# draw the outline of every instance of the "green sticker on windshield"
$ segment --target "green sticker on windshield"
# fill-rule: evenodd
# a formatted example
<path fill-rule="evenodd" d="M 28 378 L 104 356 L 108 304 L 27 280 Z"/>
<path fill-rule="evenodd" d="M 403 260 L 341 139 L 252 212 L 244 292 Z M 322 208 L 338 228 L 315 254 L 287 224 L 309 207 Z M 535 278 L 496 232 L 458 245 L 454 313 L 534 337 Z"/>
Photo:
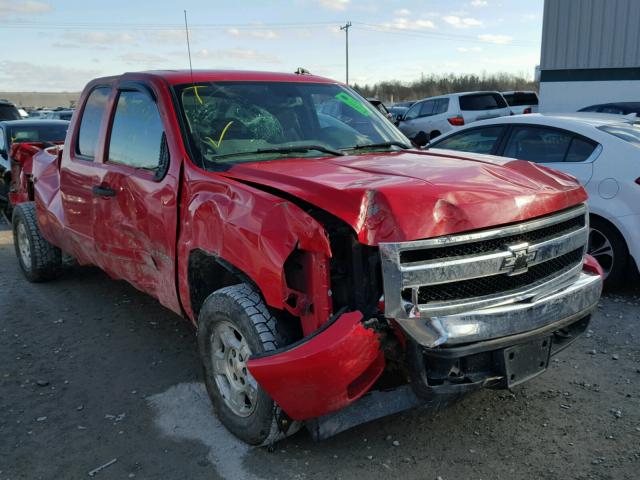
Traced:
<path fill-rule="evenodd" d="M 369 116 L 370 112 L 364 105 L 354 98 L 350 96 L 345 92 L 340 92 L 334 97 L 338 100 L 344 103 L 355 110 L 361 114 L 365 116 Z"/>

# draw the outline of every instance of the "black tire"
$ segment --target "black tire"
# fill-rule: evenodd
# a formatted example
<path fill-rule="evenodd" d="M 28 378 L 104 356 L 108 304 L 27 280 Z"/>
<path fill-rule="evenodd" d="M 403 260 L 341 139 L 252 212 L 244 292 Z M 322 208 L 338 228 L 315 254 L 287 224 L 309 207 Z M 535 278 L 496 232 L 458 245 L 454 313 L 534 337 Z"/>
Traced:
<path fill-rule="evenodd" d="M 270 444 L 287 435 L 295 432 L 291 427 L 286 434 L 280 431 L 277 421 L 280 410 L 266 392 L 258 384 L 256 397 L 252 412 L 244 416 L 237 414 L 229 403 L 219 385 L 221 375 L 215 375 L 212 357 L 215 341 L 216 329 L 231 324 L 246 341 L 252 355 L 279 348 L 283 344 L 276 330 L 276 318 L 270 313 L 258 292 L 247 284 L 240 284 L 219 289 L 208 296 L 200 310 L 198 322 L 198 349 L 204 368 L 205 385 L 217 415 L 225 427 L 238 438 L 251 445 L 261 445 Z M 223 363 L 227 362 L 226 351 Z"/>
<path fill-rule="evenodd" d="M 422 147 L 426 145 L 429 141 L 429 136 L 426 132 L 420 131 L 412 139 L 413 143 L 419 147 Z"/>
<path fill-rule="evenodd" d="M 441 132 L 439 131 L 432 131 L 430 134 L 430 140 L 432 140 L 436 138 L 441 135 Z"/>
<path fill-rule="evenodd" d="M 591 217 L 590 222 L 590 231 L 588 252 L 593 255 L 599 262 L 605 271 L 605 286 L 609 288 L 615 288 L 620 287 L 627 277 L 629 261 L 629 253 L 625 240 L 617 229 L 607 222 L 598 218 Z M 604 242 L 608 242 L 610 248 L 606 247 Z M 610 250 L 611 255 L 607 254 Z"/>
<path fill-rule="evenodd" d="M 12 220 L 15 251 L 22 271 L 26 278 L 31 282 L 42 282 L 54 279 L 61 274 L 62 260 L 61 250 L 50 243 L 41 235 L 37 222 L 34 202 L 28 202 L 17 205 L 13 210 Z"/>

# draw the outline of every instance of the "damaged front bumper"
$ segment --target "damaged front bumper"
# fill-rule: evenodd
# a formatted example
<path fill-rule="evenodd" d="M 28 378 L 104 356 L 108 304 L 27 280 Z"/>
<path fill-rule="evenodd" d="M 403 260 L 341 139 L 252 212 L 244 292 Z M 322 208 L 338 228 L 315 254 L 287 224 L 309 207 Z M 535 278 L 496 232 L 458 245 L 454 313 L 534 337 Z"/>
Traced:
<path fill-rule="evenodd" d="M 602 289 L 602 276 L 583 271 L 571 283 L 558 286 L 554 290 L 538 291 L 519 301 L 513 298 L 505 304 L 450 315 L 429 317 L 422 313 L 414 318 L 401 320 L 398 322 L 407 334 L 423 347 L 449 346 L 472 343 L 509 336 L 547 326 L 555 330 L 576 320 L 588 316 L 597 305 Z"/>
<path fill-rule="evenodd" d="M 364 326 L 361 312 L 349 312 L 338 316 L 312 335 L 284 348 L 251 357 L 247 365 L 250 372 L 261 386 L 292 420 L 302 420 L 321 416 L 341 409 L 351 404 L 368 391 L 381 374 L 385 367 L 385 361 L 378 334 L 374 330 Z"/>

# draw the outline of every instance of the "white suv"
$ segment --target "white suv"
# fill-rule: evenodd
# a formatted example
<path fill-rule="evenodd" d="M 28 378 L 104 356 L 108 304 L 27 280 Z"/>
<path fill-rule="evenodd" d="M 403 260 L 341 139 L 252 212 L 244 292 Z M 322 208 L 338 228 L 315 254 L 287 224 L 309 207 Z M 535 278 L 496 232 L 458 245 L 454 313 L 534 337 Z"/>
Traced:
<path fill-rule="evenodd" d="M 399 122 L 398 126 L 401 131 L 418 145 L 423 145 L 439 135 L 475 121 L 510 115 L 511 111 L 506 101 L 499 92 L 486 91 L 488 92 L 472 92 L 458 93 L 428 98 L 417 102 L 412 105 Z"/>

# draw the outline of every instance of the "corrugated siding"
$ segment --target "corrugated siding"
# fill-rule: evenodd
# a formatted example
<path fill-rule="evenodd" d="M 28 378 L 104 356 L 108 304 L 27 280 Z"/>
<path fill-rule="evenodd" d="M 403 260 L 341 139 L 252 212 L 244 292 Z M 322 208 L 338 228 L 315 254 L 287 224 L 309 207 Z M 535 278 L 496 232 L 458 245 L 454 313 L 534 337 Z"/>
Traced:
<path fill-rule="evenodd" d="M 541 69 L 614 68 L 640 67 L 640 0 L 545 0 L 544 7 L 541 61 Z"/>

